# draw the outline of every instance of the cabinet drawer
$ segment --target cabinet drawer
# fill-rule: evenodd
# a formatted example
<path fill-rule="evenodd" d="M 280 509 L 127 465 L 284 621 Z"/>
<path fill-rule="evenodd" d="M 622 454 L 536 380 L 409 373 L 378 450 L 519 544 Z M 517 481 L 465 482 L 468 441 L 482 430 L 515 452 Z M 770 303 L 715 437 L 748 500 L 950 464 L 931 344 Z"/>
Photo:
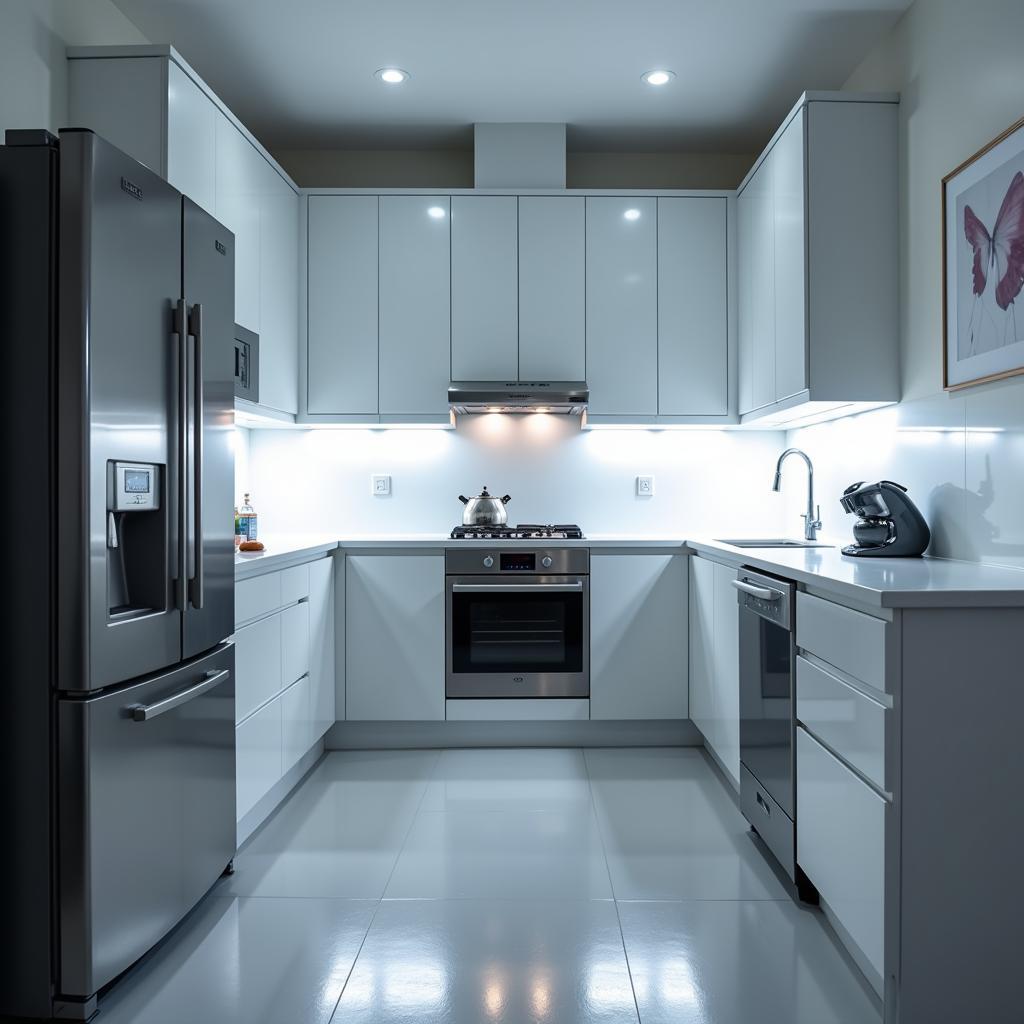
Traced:
<path fill-rule="evenodd" d="M 257 708 L 281 689 L 282 647 L 281 618 L 277 614 L 260 620 L 237 631 L 235 635 L 236 655 L 236 721 L 241 722 Z"/>
<path fill-rule="evenodd" d="M 814 654 L 850 675 L 880 690 L 885 691 L 886 622 L 805 593 L 798 593 L 796 605 L 797 646 Z"/>
<path fill-rule="evenodd" d="M 797 656 L 797 717 L 810 733 L 823 741 L 882 789 L 886 788 L 885 761 L 886 733 L 889 709 L 803 657 Z"/>
<path fill-rule="evenodd" d="M 280 602 L 282 606 L 292 604 L 309 597 L 309 564 L 303 564 L 283 570 L 279 573 L 281 582 L 281 598 Z"/>
<path fill-rule="evenodd" d="M 281 590 L 281 572 L 272 572 L 253 578 L 240 581 L 235 584 L 235 622 L 236 626 L 274 611 L 282 605 Z"/>
<path fill-rule="evenodd" d="M 281 685 L 287 686 L 309 672 L 309 606 L 307 601 L 284 609 L 280 614 L 281 624 Z"/>
<path fill-rule="evenodd" d="M 308 675 L 298 680 L 282 693 L 280 700 L 282 709 L 282 774 L 287 773 L 306 753 L 312 745 L 312 725 L 310 707 L 310 680 Z"/>
<path fill-rule="evenodd" d="M 281 777 L 282 717 L 282 704 L 280 697 L 266 705 L 236 728 L 236 813 L 239 820 L 262 798 Z"/>
<path fill-rule="evenodd" d="M 797 730 L 797 861 L 871 965 L 884 977 L 883 937 L 884 919 L 884 833 L 887 802 L 809 735 L 801 726 Z"/>

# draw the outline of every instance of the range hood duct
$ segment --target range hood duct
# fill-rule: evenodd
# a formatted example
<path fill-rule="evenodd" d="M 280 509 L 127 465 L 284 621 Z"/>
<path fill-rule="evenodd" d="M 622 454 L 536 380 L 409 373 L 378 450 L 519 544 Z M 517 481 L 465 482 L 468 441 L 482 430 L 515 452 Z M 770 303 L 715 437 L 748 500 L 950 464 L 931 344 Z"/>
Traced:
<path fill-rule="evenodd" d="M 585 382 L 489 382 L 452 382 L 448 390 L 448 400 L 452 411 L 457 414 L 546 412 L 569 415 L 583 415 L 589 399 L 589 389 Z"/>
<path fill-rule="evenodd" d="M 566 186 L 566 124 L 558 122 L 479 122 L 474 125 L 474 181 L 476 189 L 545 190 L 564 190 Z"/>

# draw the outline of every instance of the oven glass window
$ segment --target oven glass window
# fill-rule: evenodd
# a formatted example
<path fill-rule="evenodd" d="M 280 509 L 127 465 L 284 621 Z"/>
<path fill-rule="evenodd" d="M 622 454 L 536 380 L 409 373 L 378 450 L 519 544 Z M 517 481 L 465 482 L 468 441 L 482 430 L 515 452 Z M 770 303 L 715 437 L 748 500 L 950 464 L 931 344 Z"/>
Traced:
<path fill-rule="evenodd" d="M 581 672 L 583 665 L 583 596 L 579 593 L 517 593 L 454 594 L 452 604 L 452 663 L 455 673 Z"/>

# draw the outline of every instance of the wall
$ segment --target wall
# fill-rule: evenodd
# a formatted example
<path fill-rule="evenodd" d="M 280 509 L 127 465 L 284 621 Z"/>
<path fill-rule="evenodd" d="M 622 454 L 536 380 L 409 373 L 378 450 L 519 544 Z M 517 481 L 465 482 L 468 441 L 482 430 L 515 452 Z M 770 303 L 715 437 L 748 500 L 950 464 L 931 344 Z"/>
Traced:
<path fill-rule="evenodd" d="M 276 150 L 274 155 L 298 184 L 304 187 L 400 188 L 404 187 L 473 188 L 473 150 L 358 151 L 336 150 Z M 731 188 L 737 186 L 753 162 L 755 154 L 573 152 L 567 152 L 567 185 L 571 188 Z"/>
<path fill-rule="evenodd" d="M 412 533 L 446 532 L 462 520 L 458 494 L 475 495 L 486 483 L 493 494 L 510 493 L 509 522 L 578 522 L 588 534 L 626 533 L 667 537 L 684 535 L 735 536 L 754 529 L 772 534 L 783 528 L 785 499 L 770 492 L 774 461 L 783 446 L 781 432 L 604 430 L 580 431 L 578 420 L 547 415 L 503 416 L 495 414 L 460 419 L 457 430 L 251 430 L 250 487 L 263 532 Z M 392 497 L 378 499 L 370 494 L 371 473 L 392 474 Z M 655 497 L 635 497 L 635 475 L 655 475 Z"/>
<path fill-rule="evenodd" d="M 900 164 L 901 194 L 901 349 L 903 405 L 838 423 L 790 432 L 790 443 L 803 447 L 814 457 L 828 536 L 848 538 L 850 523 L 836 501 L 849 482 L 889 477 L 907 485 L 933 527 L 933 555 L 1024 567 L 1024 377 L 949 394 L 942 392 L 941 222 L 940 179 L 1024 114 L 1024 84 L 1019 43 L 1024 36 L 1024 4 L 1017 0 L 918 0 L 850 78 L 845 87 L 860 90 L 895 90 L 901 93 Z M 800 487 L 792 486 L 791 508 L 798 507 Z"/>
<path fill-rule="evenodd" d="M 139 30 L 108 0 L 4 0 L 0 12 L 0 133 L 9 128 L 47 128 L 54 131 L 67 126 L 67 72 L 65 50 L 68 45 L 131 44 L 149 42 Z"/>

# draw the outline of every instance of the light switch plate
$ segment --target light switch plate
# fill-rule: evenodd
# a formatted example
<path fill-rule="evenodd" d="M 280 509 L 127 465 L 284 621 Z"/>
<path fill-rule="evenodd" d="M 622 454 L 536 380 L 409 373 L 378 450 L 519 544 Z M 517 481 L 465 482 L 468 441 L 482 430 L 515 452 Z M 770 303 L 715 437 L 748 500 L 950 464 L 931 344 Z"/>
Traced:
<path fill-rule="evenodd" d="M 371 493 L 375 496 L 391 496 L 391 476 L 386 474 L 373 474 L 371 478 Z"/>
<path fill-rule="evenodd" d="M 655 492 L 655 478 L 652 476 L 636 476 L 636 495 L 642 497 L 652 497 Z"/>

